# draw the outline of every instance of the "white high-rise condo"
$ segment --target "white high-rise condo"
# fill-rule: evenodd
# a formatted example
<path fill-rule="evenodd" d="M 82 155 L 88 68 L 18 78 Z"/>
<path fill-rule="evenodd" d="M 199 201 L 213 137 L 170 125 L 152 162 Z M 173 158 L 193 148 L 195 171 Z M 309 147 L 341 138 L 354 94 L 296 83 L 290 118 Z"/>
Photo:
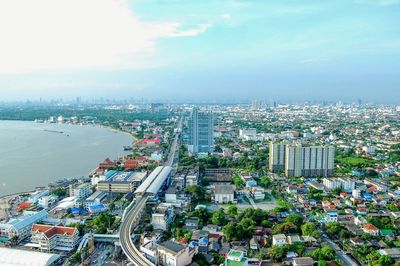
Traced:
<path fill-rule="evenodd" d="M 196 153 L 212 153 L 214 150 L 214 144 L 213 133 L 214 123 L 213 114 L 210 112 L 202 112 L 197 109 L 199 108 L 194 108 L 192 112 L 191 116 L 189 120 L 189 139 L 188 148 L 189 152 Z"/>
<path fill-rule="evenodd" d="M 285 170 L 286 152 L 286 144 L 284 143 L 275 143 L 271 142 L 269 150 L 270 154 L 269 158 L 269 170 L 274 173 L 278 172 L 282 172 Z"/>
<path fill-rule="evenodd" d="M 334 170 L 335 148 L 332 146 L 306 146 L 299 144 L 295 144 L 291 145 L 286 145 L 286 155 L 285 172 L 286 176 L 291 177 L 328 177 L 334 175 Z"/>

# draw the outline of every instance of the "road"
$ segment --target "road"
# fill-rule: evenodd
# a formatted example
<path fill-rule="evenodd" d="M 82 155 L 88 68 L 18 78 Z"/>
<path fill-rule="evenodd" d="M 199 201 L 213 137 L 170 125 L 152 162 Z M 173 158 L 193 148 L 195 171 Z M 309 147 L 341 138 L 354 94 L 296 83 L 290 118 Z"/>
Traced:
<path fill-rule="evenodd" d="M 139 220 L 143 210 L 145 209 L 146 205 L 149 196 L 145 193 L 142 197 L 136 198 L 136 202 L 131 208 L 127 210 L 123 219 L 120 229 L 120 241 L 122 249 L 128 258 L 134 265 L 139 266 L 154 266 L 154 264 L 147 259 L 136 247 L 133 242 L 131 238 L 132 228 L 136 227 L 135 226 L 135 222 Z M 171 145 L 170 152 L 166 162 L 165 161 L 165 166 L 171 166 L 174 164 L 178 147 L 180 135 L 179 130 L 175 135 L 174 139 Z M 181 117 L 178 125 L 178 129 L 182 128 L 183 117 Z"/>
<path fill-rule="evenodd" d="M 350 257 L 335 243 L 330 239 L 326 237 L 323 237 L 323 240 L 327 242 L 331 248 L 332 248 L 335 250 L 337 258 L 341 259 L 344 263 L 345 266 L 358 266 L 358 263 L 356 262 Z"/>

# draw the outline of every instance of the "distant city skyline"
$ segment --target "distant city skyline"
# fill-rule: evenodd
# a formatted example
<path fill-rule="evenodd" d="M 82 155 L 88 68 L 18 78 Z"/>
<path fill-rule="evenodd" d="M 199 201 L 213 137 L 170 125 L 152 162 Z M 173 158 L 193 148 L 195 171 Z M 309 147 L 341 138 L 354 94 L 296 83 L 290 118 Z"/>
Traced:
<path fill-rule="evenodd" d="M 367 102 L 396 104 L 400 98 L 400 30 L 398 19 L 400 15 L 400 0 L 371 0 L 305 1 L 282 0 L 268 1 L 245 0 L 197 1 L 177 0 L 171 1 L 89 0 L 85 1 L 73 0 L 55 2 L 50 0 L 17 0 L 0 2 L 0 31 L 2 38 L 0 45 L 0 101 L 18 101 L 46 99 L 74 99 L 78 96 L 84 99 L 102 98 L 119 99 L 146 99 L 150 101 L 199 102 L 247 102 L 256 99 L 289 102 L 322 101 Z"/>

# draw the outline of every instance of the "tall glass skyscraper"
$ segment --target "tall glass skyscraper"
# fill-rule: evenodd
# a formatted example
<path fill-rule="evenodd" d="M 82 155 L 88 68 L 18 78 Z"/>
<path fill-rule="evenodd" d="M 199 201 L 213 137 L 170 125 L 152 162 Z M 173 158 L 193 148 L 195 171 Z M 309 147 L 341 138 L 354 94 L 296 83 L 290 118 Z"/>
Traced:
<path fill-rule="evenodd" d="M 214 150 L 214 144 L 213 133 L 214 123 L 213 114 L 210 112 L 202 112 L 197 109 L 199 108 L 194 108 L 192 112 L 191 116 L 189 120 L 189 139 L 188 148 L 189 152 L 196 153 L 212 153 Z"/>

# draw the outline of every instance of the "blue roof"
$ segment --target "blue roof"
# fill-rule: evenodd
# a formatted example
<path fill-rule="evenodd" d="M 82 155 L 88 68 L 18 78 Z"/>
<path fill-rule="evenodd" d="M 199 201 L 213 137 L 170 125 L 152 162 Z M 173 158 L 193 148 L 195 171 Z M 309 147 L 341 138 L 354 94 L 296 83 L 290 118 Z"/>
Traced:
<path fill-rule="evenodd" d="M 208 244 L 209 241 L 208 238 L 203 237 L 199 239 L 199 243 L 203 243 Z"/>
<path fill-rule="evenodd" d="M 194 248 L 192 247 L 197 247 L 198 245 L 198 243 L 194 241 L 192 241 L 189 243 L 189 247 Z"/>
<path fill-rule="evenodd" d="M 365 193 L 361 196 L 365 199 L 372 199 L 372 195 L 370 194 Z"/>
<path fill-rule="evenodd" d="M 104 204 L 101 204 L 97 205 L 89 206 L 89 210 L 94 211 L 105 210 L 106 208 Z"/>
<path fill-rule="evenodd" d="M 250 187 L 257 186 L 257 182 L 254 180 L 250 180 L 252 181 L 247 181 L 246 183 L 246 187 Z"/>
<path fill-rule="evenodd" d="M 31 214 L 25 215 L 19 218 L 15 219 L 11 219 L 8 223 L 8 225 L 12 226 L 17 230 L 19 230 L 27 226 L 37 222 L 46 218 L 48 214 L 46 210 L 41 210 L 41 211 Z"/>
<path fill-rule="evenodd" d="M 74 214 L 78 214 L 88 212 L 86 210 L 78 208 L 71 208 L 71 212 Z"/>
<path fill-rule="evenodd" d="M 111 178 L 117 174 L 118 174 L 119 171 L 113 170 L 109 171 L 105 174 L 107 180 Z"/>

